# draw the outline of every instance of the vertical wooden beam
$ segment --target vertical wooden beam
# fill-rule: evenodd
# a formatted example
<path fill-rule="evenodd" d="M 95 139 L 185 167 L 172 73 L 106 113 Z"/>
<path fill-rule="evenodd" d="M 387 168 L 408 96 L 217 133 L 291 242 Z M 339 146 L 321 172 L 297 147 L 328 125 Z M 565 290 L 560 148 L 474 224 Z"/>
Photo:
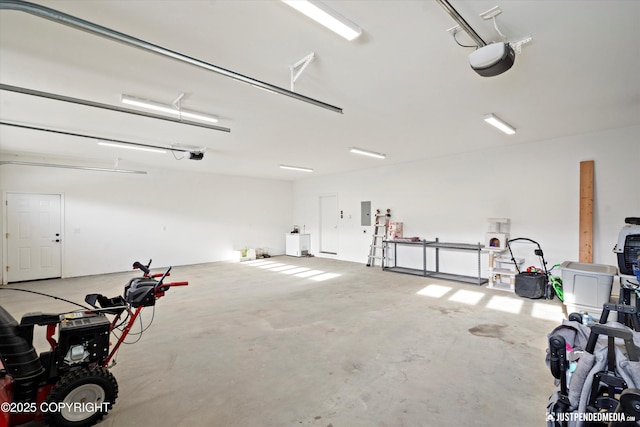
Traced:
<path fill-rule="evenodd" d="M 594 160 L 580 162 L 580 202 L 579 225 L 579 261 L 586 263 L 593 263 L 593 212 L 594 190 Z"/>

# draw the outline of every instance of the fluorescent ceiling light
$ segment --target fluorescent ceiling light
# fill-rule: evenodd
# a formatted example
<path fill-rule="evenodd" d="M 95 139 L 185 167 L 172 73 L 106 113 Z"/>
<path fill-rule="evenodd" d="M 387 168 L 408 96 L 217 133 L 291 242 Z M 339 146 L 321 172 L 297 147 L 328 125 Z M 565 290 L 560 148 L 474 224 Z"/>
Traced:
<path fill-rule="evenodd" d="M 214 123 L 218 123 L 218 118 L 208 114 L 177 108 L 173 106 L 160 103 L 127 95 L 122 95 L 121 100 L 122 103 L 135 106 L 162 112 L 178 116 L 184 118 L 189 118 Z"/>
<path fill-rule="evenodd" d="M 511 135 L 516 133 L 516 129 L 493 114 L 487 114 L 484 116 L 484 120 L 491 125 L 497 128 L 503 132 L 507 134 Z"/>
<path fill-rule="evenodd" d="M 286 165 L 280 165 L 280 168 L 283 169 L 299 171 L 306 172 L 313 172 L 313 169 L 302 167 Z"/>
<path fill-rule="evenodd" d="M 143 151 L 158 153 L 162 153 L 162 154 L 166 153 L 166 151 L 161 149 L 151 148 L 141 146 L 137 145 L 129 145 L 112 143 L 104 142 L 98 142 L 98 145 L 112 147 L 129 149 Z"/>
<path fill-rule="evenodd" d="M 309 17 L 324 26 L 350 41 L 355 39 L 362 34 L 361 28 L 324 4 L 319 1 L 313 0 L 282 0 L 283 2 Z"/>
<path fill-rule="evenodd" d="M 385 159 L 386 155 L 381 153 L 365 150 L 353 147 L 349 149 L 351 153 L 354 153 L 368 156 L 381 159 Z"/>

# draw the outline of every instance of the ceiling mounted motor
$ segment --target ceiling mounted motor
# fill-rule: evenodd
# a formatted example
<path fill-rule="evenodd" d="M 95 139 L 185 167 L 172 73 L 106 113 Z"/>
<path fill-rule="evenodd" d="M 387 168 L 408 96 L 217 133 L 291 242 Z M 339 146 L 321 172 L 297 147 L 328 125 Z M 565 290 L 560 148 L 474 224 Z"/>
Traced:
<path fill-rule="evenodd" d="M 515 52 L 509 43 L 497 42 L 479 48 L 470 54 L 469 57 L 471 68 L 480 75 L 486 77 L 492 77 L 503 73 L 508 70 L 513 66 L 515 59 Z"/>
<path fill-rule="evenodd" d="M 452 35 L 457 44 L 464 47 L 476 47 L 476 50 L 469 55 L 470 66 L 475 72 L 484 77 L 492 77 L 503 73 L 511 68 L 515 61 L 516 53 L 520 54 L 522 45 L 531 41 L 531 36 L 512 44 L 506 41 L 507 37 L 499 30 L 495 17 L 502 13 L 500 8 L 496 6 L 479 15 L 485 20 L 492 20 L 495 28 L 504 41 L 487 44 L 447 0 L 437 0 L 438 2 L 458 25 L 448 30 Z M 475 46 L 462 45 L 456 38 L 456 34 L 461 31 L 466 32 L 471 39 L 475 42 Z"/>

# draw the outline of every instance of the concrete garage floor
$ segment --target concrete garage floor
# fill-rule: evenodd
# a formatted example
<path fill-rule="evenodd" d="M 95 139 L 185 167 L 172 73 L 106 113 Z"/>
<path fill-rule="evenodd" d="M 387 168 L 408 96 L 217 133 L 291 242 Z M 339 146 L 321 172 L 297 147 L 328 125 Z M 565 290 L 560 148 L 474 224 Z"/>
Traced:
<path fill-rule="evenodd" d="M 358 264 L 321 258 L 280 257 L 241 263 L 223 262 L 174 268 L 170 278 L 175 281 L 189 280 L 190 286 L 172 289 L 157 304 L 152 325 L 137 344 L 121 347 L 113 372 L 119 383 L 119 400 L 100 426 L 317 426 L 327 427 L 388 426 L 544 426 L 547 398 L 554 390 L 553 379 L 544 362 L 548 334 L 563 317 L 559 301 L 527 300 L 508 293 L 471 285 L 392 273 Z M 99 292 L 111 297 L 121 293 L 127 280 L 136 275 L 130 272 L 78 278 L 22 283 L 14 286 L 35 290 L 82 302 L 86 293 Z M 75 309 L 66 303 L 23 292 L 0 290 L 2 305 L 18 319 L 28 311 L 62 311 Z M 43 328 L 36 332 L 38 351 L 46 348 Z M 145 325 L 151 320 L 151 307 L 142 312 Z"/>

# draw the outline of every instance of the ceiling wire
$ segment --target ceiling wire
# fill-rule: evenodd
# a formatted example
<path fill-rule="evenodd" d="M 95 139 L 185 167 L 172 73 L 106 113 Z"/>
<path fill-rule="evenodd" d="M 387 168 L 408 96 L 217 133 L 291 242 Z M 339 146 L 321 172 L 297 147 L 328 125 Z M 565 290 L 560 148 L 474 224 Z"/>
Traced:
<path fill-rule="evenodd" d="M 495 30 L 496 30 L 501 37 L 505 40 L 507 40 L 507 38 L 500 30 L 497 25 L 496 16 L 493 16 L 492 18 Z"/>
<path fill-rule="evenodd" d="M 455 31 L 453 34 L 454 41 L 460 46 L 462 47 L 469 48 L 476 48 L 479 46 L 475 45 L 465 45 L 460 42 L 457 38 L 457 35 L 459 31 Z"/>
<path fill-rule="evenodd" d="M 482 47 L 488 45 L 480 36 L 467 22 L 450 3 L 446 0 L 436 0 L 443 8 L 477 44 L 477 47 Z"/>

